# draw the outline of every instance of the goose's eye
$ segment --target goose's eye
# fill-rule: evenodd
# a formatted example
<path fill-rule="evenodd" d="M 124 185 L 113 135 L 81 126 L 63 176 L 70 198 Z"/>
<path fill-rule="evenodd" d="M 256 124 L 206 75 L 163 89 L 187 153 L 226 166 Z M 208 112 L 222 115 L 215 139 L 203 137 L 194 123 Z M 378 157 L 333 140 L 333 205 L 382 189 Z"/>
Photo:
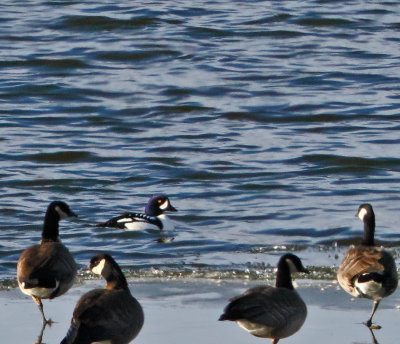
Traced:
<path fill-rule="evenodd" d="M 97 258 L 92 261 L 92 266 L 97 266 L 99 264 L 100 260 Z"/>

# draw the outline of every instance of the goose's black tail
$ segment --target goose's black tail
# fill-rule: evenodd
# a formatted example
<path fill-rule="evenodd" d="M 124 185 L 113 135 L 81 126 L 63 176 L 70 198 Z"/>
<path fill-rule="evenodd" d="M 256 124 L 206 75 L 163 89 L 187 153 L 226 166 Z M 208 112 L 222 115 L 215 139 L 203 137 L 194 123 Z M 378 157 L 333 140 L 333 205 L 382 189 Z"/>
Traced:
<path fill-rule="evenodd" d="M 80 327 L 80 322 L 77 320 L 73 320 L 71 323 L 71 325 L 66 335 L 60 344 L 73 344 L 75 340 L 78 333 L 79 325 Z"/>

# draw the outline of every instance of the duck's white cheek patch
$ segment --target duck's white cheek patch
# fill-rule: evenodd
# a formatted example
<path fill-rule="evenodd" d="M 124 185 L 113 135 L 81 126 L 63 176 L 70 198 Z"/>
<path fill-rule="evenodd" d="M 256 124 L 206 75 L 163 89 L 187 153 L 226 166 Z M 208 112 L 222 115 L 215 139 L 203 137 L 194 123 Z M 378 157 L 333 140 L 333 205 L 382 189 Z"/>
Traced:
<path fill-rule="evenodd" d="M 96 274 L 101 275 L 102 272 L 105 264 L 105 259 L 102 259 L 96 266 L 92 268 L 92 272 Z"/>
<path fill-rule="evenodd" d="M 367 210 L 364 208 L 363 208 L 359 211 L 358 216 L 361 221 L 363 221 L 364 218 L 367 213 Z"/>
<path fill-rule="evenodd" d="M 167 201 L 166 201 L 162 204 L 158 207 L 163 210 L 167 208 L 169 205 L 168 199 Z"/>

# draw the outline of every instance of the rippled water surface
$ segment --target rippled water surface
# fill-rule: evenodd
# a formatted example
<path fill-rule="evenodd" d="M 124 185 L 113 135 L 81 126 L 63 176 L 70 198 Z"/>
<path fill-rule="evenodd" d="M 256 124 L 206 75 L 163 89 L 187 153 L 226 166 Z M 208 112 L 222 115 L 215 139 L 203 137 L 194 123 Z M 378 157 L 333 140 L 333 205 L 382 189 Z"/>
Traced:
<path fill-rule="evenodd" d="M 83 267 L 98 250 L 109 251 L 133 275 L 156 276 L 198 275 L 209 278 L 268 276 L 282 252 L 295 250 L 307 264 L 329 277 L 344 251 L 340 240 L 361 236 L 362 224 L 353 216 L 361 202 L 373 203 L 377 219 L 377 238 L 396 247 L 399 241 L 400 141 L 400 4 L 396 1 L 220 1 L 196 2 L 188 1 L 49 1 L 3 2 L 0 6 L 0 143 L 1 147 L 0 164 L 0 280 L 14 279 L 16 263 L 22 249 L 39 241 L 45 208 L 52 199 L 65 200 L 79 216 L 78 220 L 61 222 L 61 237 Z M 179 211 L 171 216 L 177 224 L 175 230 L 164 234 L 173 241 L 159 244 L 157 233 L 137 233 L 93 227 L 97 223 L 126 211 L 142 211 L 150 195 L 165 192 Z"/>

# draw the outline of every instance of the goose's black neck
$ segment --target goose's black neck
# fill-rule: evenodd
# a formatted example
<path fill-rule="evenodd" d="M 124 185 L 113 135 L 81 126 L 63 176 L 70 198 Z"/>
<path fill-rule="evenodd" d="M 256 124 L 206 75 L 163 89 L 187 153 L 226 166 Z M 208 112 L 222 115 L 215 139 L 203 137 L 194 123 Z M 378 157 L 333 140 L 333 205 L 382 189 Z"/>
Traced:
<path fill-rule="evenodd" d="M 46 212 L 44 222 L 42 234 L 42 238 L 41 242 L 58 242 L 59 240 L 59 222 L 60 218 L 59 214 L 55 211 L 53 207 L 49 207 Z"/>
<path fill-rule="evenodd" d="M 285 259 L 281 259 L 278 264 L 277 276 L 276 281 L 276 285 L 274 286 L 278 287 L 285 288 L 293 290 L 294 288 L 292 282 L 291 274 L 289 265 L 288 264 Z"/>
<path fill-rule="evenodd" d="M 112 290 L 113 289 L 128 289 L 128 284 L 125 277 L 120 268 L 115 262 L 110 263 L 112 266 L 108 270 L 103 277 L 105 278 L 107 283 L 106 285 L 106 289 Z"/>
<path fill-rule="evenodd" d="M 374 246 L 375 242 L 374 243 L 375 223 L 375 217 L 373 213 L 365 215 L 363 222 L 364 224 L 364 238 L 362 244 L 368 246 Z"/>

